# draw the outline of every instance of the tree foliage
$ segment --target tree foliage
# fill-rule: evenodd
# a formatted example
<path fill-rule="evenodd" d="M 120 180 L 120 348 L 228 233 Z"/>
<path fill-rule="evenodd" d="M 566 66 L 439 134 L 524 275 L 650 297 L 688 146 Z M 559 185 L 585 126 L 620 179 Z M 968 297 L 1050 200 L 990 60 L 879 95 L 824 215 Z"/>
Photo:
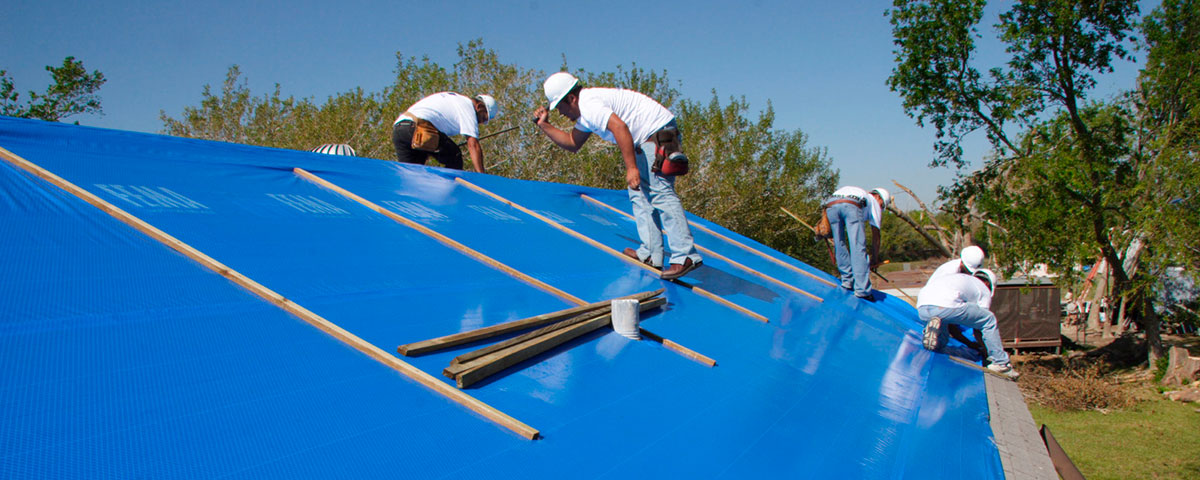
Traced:
<path fill-rule="evenodd" d="M 39 119 L 49 121 L 58 121 L 74 115 L 88 113 L 102 114 L 101 102 L 97 92 L 106 81 L 102 73 L 98 71 L 88 73 L 82 62 L 68 55 L 60 67 L 48 66 L 44 67 L 50 73 L 54 83 L 42 94 L 32 91 L 28 92 L 29 101 L 22 104 L 13 82 L 5 70 L 0 70 L 0 114 L 17 117 Z"/>
<path fill-rule="evenodd" d="M 376 92 L 357 89 L 332 96 L 323 102 L 282 96 L 279 84 L 269 95 L 252 94 L 236 65 L 230 68 L 218 92 L 205 85 L 199 106 L 186 107 L 178 120 L 163 112 L 164 134 L 303 150 L 329 142 L 350 143 L 362 157 L 395 160 L 391 139 L 391 123 L 407 106 L 428 95 L 442 91 L 494 95 L 501 107 L 501 115 L 481 128 L 481 137 L 516 126 L 520 129 L 482 140 L 489 173 L 515 178 L 566 183 L 603 188 L 624 188 L 623 164 L 614 145 L 593 138 L 576 154 L 567 153 L 544 138 L 530 120 L 533 109 L 545 102 L 540 86 L 547 73 L 503 62 L 497 53 L 476 40 L 458 47 L 458 60 L 448 68 L 426 58 L 407 57 L 398 53 L 394 82 Z M 753 117 L 744 98 L 723 99 L 715 92 L 704 102 L 682 98 L 665 71 L 646 70 L 636 65 L 595 72 L 567 67 L 565 59 L 562 69 L 576 74 L 586 86 L 629 88 L 646 94 L 674 111 L 683 134 L 684 148 L 692 162 L 692 173 L 677 180 L 677 189 L 687 210 L 814 264 L 828 264 L 824 247 L 778 210 L 781 205 L 798 212 L 816 212 L 818 203 L 836 187 L 837 176 L 824 149 L 809 146 L 806 134 L 775 128 L 773 107 Z M 552 114 L 551 121 L 568 130 L 571 126 L 565 118 Z"/>
<path fill-rule="evenodd" d="M 1147 158 L 1142 184 L 1145 201 L 1140 212 L 1142 223 L 1156 226 L 1145 231 L 1155 248 L 1151 252 L 1150 260 L 1163 265 L 1182 265 L 1194 270 L 1200 267 L 1200 203 L 1200 48 L 1200 3 L 1195 0 L 1165 0 L 1143 22 L 1144 48 L 1147 52 L 1147 62 L 1140 76 L 1137 97 L 1137 119 L 1140 137 L 1138 151 Z"/>
<path fill-rule="evenodd" d="M 1135 91 L 1104 102 L 1087 100 L 1100 75 L 1111 72 L 1113 60 L 1129 58 L 1128 44 L 1136 32 L 1137 4 L 1131 0 L 1021 0 L 999 16 L 997 36 L 1006 46 L 1008 62 L 979 73 L 974 43 L 983 14 L 984 2 L 897 0 L 891 14 L 894 28 L 897 66 L 888 82 L 904 98 L 907 111 L 920 123 L 931 122 L 938 130 L 935 165 L 964 166 L 959 145 L 964 135 L 983 129 L 996 151 L 979 171 L 963 175 L 943 194 L 956 213 L 975 208 L 1008 232 L 988 231 L 993 257 L 1012 268 L 1043 262 L 1067 277 L 1098 256 L 1106 260 L 1114 279 L 1111 305 L 1127 300 L 1130 314 L 1145 326 L 1152 356 L 1158 354 L 1157 319 L 1151 307 L 1157 275 L 1171 264 L 1195 264 L 1197 223 L 1197 169 L 1195 116 L 1198 18 L 1195 1 L 1167 0 L 1141 23 L 1149 59 Z"/>

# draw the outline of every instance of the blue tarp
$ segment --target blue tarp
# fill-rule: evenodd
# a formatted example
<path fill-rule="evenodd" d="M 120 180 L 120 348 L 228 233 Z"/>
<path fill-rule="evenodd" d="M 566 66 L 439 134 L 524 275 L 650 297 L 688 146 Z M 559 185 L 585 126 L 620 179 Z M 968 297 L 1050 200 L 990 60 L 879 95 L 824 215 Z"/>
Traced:
<path fill-rule="evenodd" d="M 403 376 L 79 199 L 4 161 L 0 167 L 0 478 L 262 477 L 536 478 L 744 478 L 754 476 L 822 478 L 1002 478 L 981 374 L 921 348 L 915 311 L 896 297 L 868 302 L 693 228 L 699 245 L 824 299 L 819 302 L 711 257 L 685 281 L 770 319 L 764 323 L 614 257 L 518 209 L 454 181 L 459 176 L 617 250 L 637 244 L 633 220 L 584 199 L 583 194 L 628 212 L 625 192 L 516 180 L 391 162 L 132 133 L 0 117 L 0 146 L 110 202 L 388 352 L 403 344 L 574 306 L 569 302 L 489 266 L 292 172 L 297 166 L 587 302 L 666 287 L 667 307 L 643 317 L 643 327 L 718 361 L 711 369 L 649 341 L 632 341 L 608 331 L 589 334 L 464 391 L 540 431 L 542 439 L 526 440 Z M 799 269 L 832 278 L 744 237 L 695 216 L 691 220 Z M 403 360 L 453 385 L 439 374 L 451 359 L 476 345 Z"/>

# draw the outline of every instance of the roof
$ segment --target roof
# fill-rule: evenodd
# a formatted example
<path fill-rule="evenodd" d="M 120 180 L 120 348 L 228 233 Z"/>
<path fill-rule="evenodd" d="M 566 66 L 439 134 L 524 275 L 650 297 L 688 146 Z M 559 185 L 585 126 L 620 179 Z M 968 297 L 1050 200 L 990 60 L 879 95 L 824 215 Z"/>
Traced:
<path fill-rule="evenodd" d="M 5 366 L 0 413 L 0 477 L 94 478 L 99 477 L 357 477 L 488 478 L 512 476 L 743 478 L 755 475 L 872 478 L 1003 478 L 982 372 L 921 348 L 916 311 L 899 297 L 864 303 L 836 286 L 828 275 L 699 217 L 689 216 L 705 263 L 680 283 L 667 282 L 611 252 L 637 243 L 625 192 L 525 181 L 374 160 L 0 118 L 0 266 L 0 358 Z M 643 328 L 717 361 L 715 368 L 694 361 L 652 341 L 633 341 L 607 330 L 584 336 L 462 391 L 439 374 L 451 358 L 477 345 L 411 358 L 395 354 L 397 345 L 663 287 L 667 308 L 644 314 Z M 46 180 L 56 176 L 149 225 L 139 230 Z M 538 431 L 536 441 L 447 395 L 455 391 Z M 387 216 L 302 175 L 307 172 L 390 212 Z M 317 326 L 279 305 L 295 305 L 334 326 Z M 278 297 L 228 279 L 221 272 L 240 274 Z M 174 249 L 146 234 L 153 228 L 177 240 Z M 192 250 L 221 263 L 213 268 L 183 253 Z"/>

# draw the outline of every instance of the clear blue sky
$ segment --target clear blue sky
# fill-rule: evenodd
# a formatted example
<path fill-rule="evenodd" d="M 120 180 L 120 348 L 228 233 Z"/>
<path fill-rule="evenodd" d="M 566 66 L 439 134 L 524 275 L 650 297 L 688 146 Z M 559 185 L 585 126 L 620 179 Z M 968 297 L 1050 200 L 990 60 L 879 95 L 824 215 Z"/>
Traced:
<path fill-rule="evenodd" d="M 773 102 L 777 127 L 808 133 L 811 146 L 827 147 L 844 184 L 893 187 L 892 179 L 911 187 L 926 203 L 934 201 L 936 186 L 950 183 L 954 173 L 948 168 L 929 169 L 934 132 L 917 127 L 902 111 L 900 98 L 884 84 L 893 66 L 891 27 L 884 14 L 891 1 L 820 2 L 787 0 L 720 1 L 590 2 L 540 0 L 447 2 L 369 1 L 327 1 L 191 2 L 8 0 L 0 20 L 0 69 L 7 70 L 21 92 L 42 91 L 50 80 L 45 65 L 57 65 L 69 54 L 108 78 L 101 91 L 104 115 L 71 117 L 84 125 L 156 133 L 162 128 L 159 111 L 178 117 L 184 107 L 198 104 L 204 84 L 219 85 L 230 65 L 239 65 L 253 92 L 262 95 L 281 83 L 283 94 L 322 100 L 355 87 L 377 90 L 391 83 L 396 53 L 432 59 L 449 67 L 457 58 L 454 50 L 460 44 L 479 37 L 506 62 L 553 73 L 565 56 L 572 67 L 595 71 L 612 70 L 618 64 L 666 71 L 688 99 L 707 100 L 714 88 L 721 97 L 745 96 L 755 113 Z M 1132 87 L 1139 65 L 1123 64 L 1116 73 L 1101 78 L 1097 97 Z M 981 133 L 968 141 L 965 155 L 977 166 L 989 149 Z M 897 195 L 902 208 L 916 207 L 905 195 Z M 1143 1 L 1143 15 L 1159 2 Z M 992 38 L 990 27 L 982 31 L 986 40 Z"/>

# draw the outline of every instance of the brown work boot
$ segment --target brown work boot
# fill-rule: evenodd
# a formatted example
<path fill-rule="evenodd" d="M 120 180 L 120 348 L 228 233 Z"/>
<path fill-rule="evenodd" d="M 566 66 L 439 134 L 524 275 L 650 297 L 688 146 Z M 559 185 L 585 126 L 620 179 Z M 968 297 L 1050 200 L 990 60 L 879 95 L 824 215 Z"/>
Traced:
<path fill-rule="evenodd" d="M 683 264 L 671 264 L 669 268 L 662 271 L 661 278 L 665 280 L 672 280 L 683 276 L 689 272 L 700 266 L 703 262 L 694 262 L 688 257 Z"/>
<path fill-rule="evenodd" d="M 659 268 L 651 263 L 651 259 L 646 259 L 644 260 L 640 259 L 635 249 L 629 248 L 627 247 L 621 252 L 626 256 L 639 261 L 645 264 L 654 268 Z"/>

